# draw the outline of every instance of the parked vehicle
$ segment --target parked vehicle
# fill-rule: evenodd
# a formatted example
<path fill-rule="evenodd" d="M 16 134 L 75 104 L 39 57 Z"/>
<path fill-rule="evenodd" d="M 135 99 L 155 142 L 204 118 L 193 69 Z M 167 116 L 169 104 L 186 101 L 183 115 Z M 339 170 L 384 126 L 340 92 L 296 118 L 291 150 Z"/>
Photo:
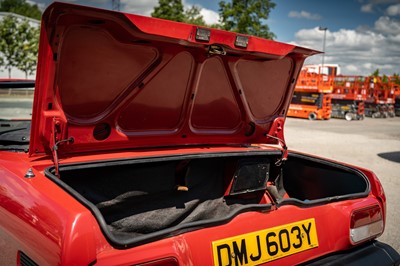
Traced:
<path fill-rule="evenodd" d="M 394 106 L 395 116 L 400 116 L 400 97 L 396 97 Z"/>
<path fill-rule="evenodd" d="M 366 93 L 367 97 L 365 103 L 365 115 L 369 117 L 376 118 L 381 118 L 394 117 L 395 115 L 394 105 L 395 101 L 395 89 L 393 88 L 393 84 L 389 81 L 388 77 L 376 77 L 372 76 L 366 78 Z"/>
<path fill-rule="evenodd" d="M 310 120 L 325 120 L 330 119 L 332 110 L 331 103 L 331 95 L 334 79 L 336 72 L 336 66 L 325 66 L 323 69 L 321 66 L 309 65 L 302 68 L 295 86 L 295 90 L 288 112 L 287 117 L 307 118 Z"/>
<path fill-rule="evenodd" d="M 329 94 L 312 92 L 301 92 L 295 91 L 293 95 L 290 107 L 288 112 L 288 116 L 292 117 L 303 118 L 307 118 L 310 120 L 323 120 L 330 119 L 332 110 L 331 102 L 331 98 Z"/>
<path fill-rule="evenodd" d="M 317 51 L 245 35 L 157 19 L 62 3 L 52 3 L 42 17 L 39 57 L 28 152 L 8 148 L 4 142 L 0 153 L 0 259 L 4 265 L 292 265 L 303 264 L 392 265 L 399 261 L 399 255 L 392 247 L 376 240 L 384 232 L 386 216 L 386 197 L 378 178 L 370 170 L 290 150 L 286 146 L 284 138 L 284 123 L 298 74 L 305 59 Z"/>
<path fill-rule="evenodd" d="M 390 110 L 386 104 L 382 104 L 368 103 L 369 102 L 365 103 L 365 116 L 375 118 L 384 118 L 393 117 L 391 113 L 393 113 L 388 111 Z"/>
<path fill-rule="evenodd" d="M 347 121 L 356 120 L 360 120 L 364 119 L 365 115 L 364 110 L 367 90 L 365 86 L 365 78 L 360 76 L 339 75 L 334 77 L 334 81 L 333 90 L 331 95 L 332 99 L 332 117 L 337 118 L 346 119 Z"/>
<path fill-rule="evenodd" d="M 331 101 L 332 109 L 331 117 L 333 118 L 337 118 L 346 119 L 347 121 L 356 120 L 360 120 L 364 119 L 364 102 L 362 101 L 350 100 L 336 99 L 332 99 Z"/>

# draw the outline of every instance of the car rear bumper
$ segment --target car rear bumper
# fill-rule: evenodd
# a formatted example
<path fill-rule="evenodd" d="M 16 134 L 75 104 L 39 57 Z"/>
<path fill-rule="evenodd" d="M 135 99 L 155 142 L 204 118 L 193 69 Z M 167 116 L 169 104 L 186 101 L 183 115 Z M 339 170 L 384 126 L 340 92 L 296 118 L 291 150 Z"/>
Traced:
<path fill-rule="evenodd" d="M 309 263 L 303 264 L 308 266 L 325 265 L 344 265 L 348 266 L 363 265 L 396 265 L 396 266 L 400 265 L 400 254 L 390 246 L 384 243 L 377 241 L 362 246 L 348 251 L 347 252 L 337 253 Z"/>

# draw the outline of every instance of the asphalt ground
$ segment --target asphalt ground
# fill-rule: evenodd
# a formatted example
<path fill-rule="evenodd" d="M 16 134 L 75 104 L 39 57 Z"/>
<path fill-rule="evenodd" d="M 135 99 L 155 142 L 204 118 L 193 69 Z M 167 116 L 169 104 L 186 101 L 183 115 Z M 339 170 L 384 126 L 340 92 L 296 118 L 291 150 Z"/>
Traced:
<path fill-rule="evenodd" d="M 390 118 L 368 118 L 358 121 L 349 121 L 338 119 L 311 121 L 305 119 L 291 118 L 287 118 L 285 125 L 285 138 L 288 149 L 307 153 L 362 167 L 371 170 L 377 175 L 381 182 L 385 192 L 387 200 L 387 218 L 385 231 L 379 240 L 389 244 L 400 253 L 400 135 L 400 117 Z"/>
<path fill-rule="evenodd" d="M 33 98 L 29 98 L 21 97 L 22 98 L 3 97 L 3 95 L 0 95 L 0 119 L 31 119 L 32 108 L 32 104 Z"/>

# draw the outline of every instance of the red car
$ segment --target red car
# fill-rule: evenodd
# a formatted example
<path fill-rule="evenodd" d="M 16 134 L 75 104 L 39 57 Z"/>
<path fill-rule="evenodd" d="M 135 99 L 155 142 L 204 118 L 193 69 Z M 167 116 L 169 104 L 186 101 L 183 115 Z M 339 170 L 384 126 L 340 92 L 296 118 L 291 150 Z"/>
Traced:
<path fill-rule="evenodd" d="M 378 179 L 371 171 L 353 166 L 288 150 L 284 140 L 284 123 L 298 74 L 305 59 L 318 52 L 304 48 L 245 35 L 146 17 L 54 2 L 44 13 L 41 29 L 40 46 L 30 135 L 29 150 L 8 148 L 11 142 L 4 142 L 0 135 L 0 221 L 0 260 L 3 265 L 290 265 L 298 264 L 391 265 L 399 262 L 399 254 L 389 246 L 376 240 L 384 230 L 386 213 L 384 192 Z"/>

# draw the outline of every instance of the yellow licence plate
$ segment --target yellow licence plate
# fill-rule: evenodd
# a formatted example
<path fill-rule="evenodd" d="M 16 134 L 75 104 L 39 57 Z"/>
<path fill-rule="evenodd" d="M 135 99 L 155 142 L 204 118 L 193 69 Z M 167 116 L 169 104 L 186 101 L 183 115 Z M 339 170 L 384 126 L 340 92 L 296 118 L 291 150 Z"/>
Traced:
<path fill-rule="evenodd" d="M 213 251 L 214 265 L 222 266 L 229 265 L 256 265 L 274 260 L 293 254 L 317 247 L 318 245 L 318 240 L 315 222 L 315 218 L 304 220 L 267 229 L 249 233 L 212 242 Z"/>

